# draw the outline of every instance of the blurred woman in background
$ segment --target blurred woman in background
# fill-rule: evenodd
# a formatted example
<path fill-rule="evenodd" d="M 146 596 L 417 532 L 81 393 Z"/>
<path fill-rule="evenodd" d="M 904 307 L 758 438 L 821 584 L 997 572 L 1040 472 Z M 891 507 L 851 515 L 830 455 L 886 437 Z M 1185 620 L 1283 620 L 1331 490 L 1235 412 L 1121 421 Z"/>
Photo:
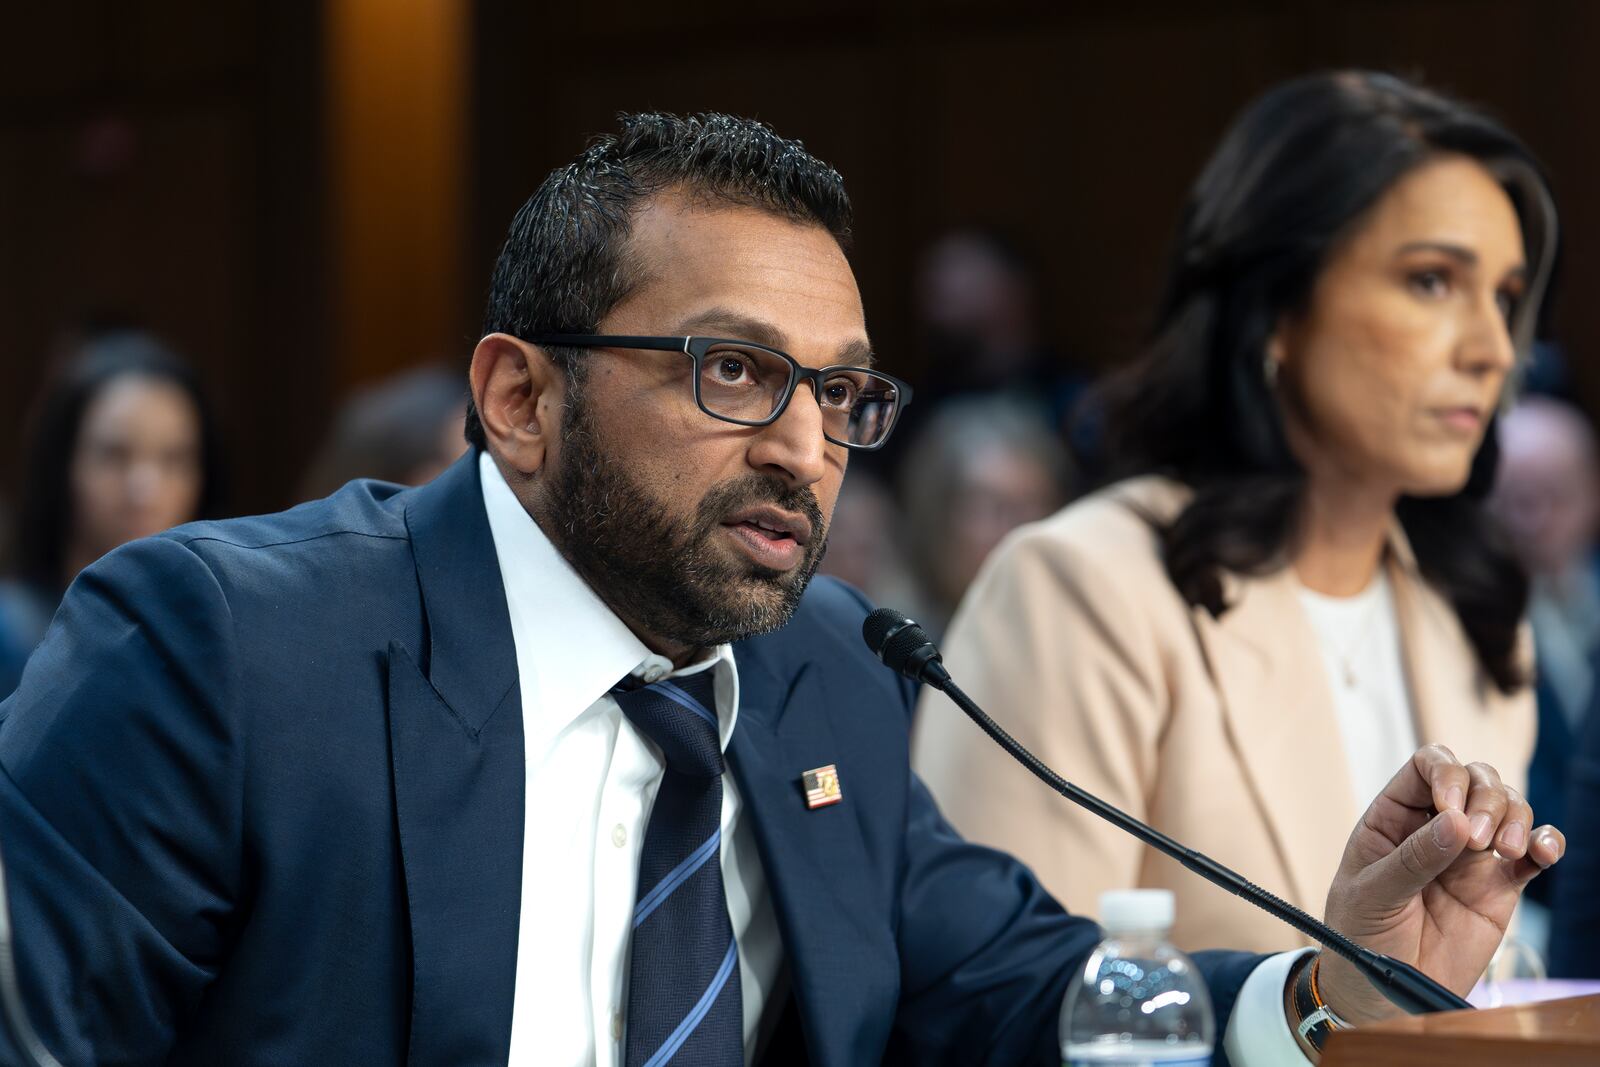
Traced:
<path fill-rule="evenodd" d="M 1013 536 L 993 555 L 954 620 L 944 657 L 954 677 L 1008 729 L 1066 777 L 1318 915 L 1353 821 L 1420 743 L 1443 742 L 1464 760 L 1525 768 L 1535 734 L 1524 613 L 1528 580 L 1494 537 L 1482 504 L 1495 466 L 1491 422 L 1532 336 L 1557 237 L 1546 183 L 1525 147 L 1493 121 L 1459 103 L 1387 75 L 1342 72 L 1285 83 L 1250 106 L 1228 132 L 1190 193 L 1148 351 L 1105 392 L 1109 460 L 1122 480 Z M 1071 909 L 1092 912 L 1103 889 L 1134 886 L 1169 887 L 1178 897 L 1174 940 L 1183 947 L 1281 948 L 1285 927 L 1041 787 L 931 692 L 920 712 L 913 759 L 958 830 L 1021 856 Z M 1507 857 L 1523 856 L 1533 822 L 1520 800 L 1492 844 Z M 1489 846 L 1487 823 L 1470 810 L 1476 849 Z"/>
<path fill-rule="evenodd" d="M 62 367 L 36 403 L 25 451 L 24 484 L 16 514 L 8 579 L 0 588 L 0 697 L 14 690 L 24 661 L 41 636 L 67 587 L 80 570 L 119 545 L 197 518 L 218 516 L 221 506 L 221 474 L 213 419 L 192 368 L 155 338 L 139 331 L 119 330 L 89 339 Z"/>

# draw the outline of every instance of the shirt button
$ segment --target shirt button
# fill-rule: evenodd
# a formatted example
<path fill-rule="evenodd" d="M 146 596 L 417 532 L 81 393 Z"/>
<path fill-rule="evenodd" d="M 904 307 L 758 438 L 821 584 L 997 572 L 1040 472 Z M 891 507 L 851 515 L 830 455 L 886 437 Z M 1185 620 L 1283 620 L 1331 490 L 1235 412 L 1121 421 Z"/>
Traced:
<path fill-rule="evenodd" d="M 611 1033 L 614 1040 L 621 1041 L 623 1034 L 623 1015 L 619 1012 L 614 1012 L 611 1021 Z"/>
<path fill-rule="evenodd" d="M 611 835 L 611 839 L 615 847 L 621 848 L 624 847 L 627 841 L 627 832 L 625 827 L 620 822 L 612 828 Z"/>
<path fill-rule="evenodd" d="M 645 681 L 652 684 L 660 680 L 667 673 L 660 665 L 653 665 L 646 668 L 643 675 Z"/>

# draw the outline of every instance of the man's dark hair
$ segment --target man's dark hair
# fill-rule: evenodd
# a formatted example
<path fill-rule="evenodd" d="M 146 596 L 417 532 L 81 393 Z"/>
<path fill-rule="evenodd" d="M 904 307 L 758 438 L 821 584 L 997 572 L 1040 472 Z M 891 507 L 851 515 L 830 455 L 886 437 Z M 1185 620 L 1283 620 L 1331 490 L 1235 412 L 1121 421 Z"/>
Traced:
<path fill-rule="evenodd" d="M 666 189 L 679 188 L 703 200 L 754 207 L 794 221 L 822 226 L 844 246 L 850 234 L 851 206 L 840 175 L 794 140 L 783 138 L 759 121 L 712 113 L 681 117 L 663 113 L 622 114 L 619 133 L 598 136 L 575 162 L 553 171 L 515 215 L 494 269 L 483 330 L 525 338 L 541 333 L 592 333 L 639 279 L 624 253 L 634 214 L 644 201 Z M 582 378 L 582 350 L 549 348 L 548 352 L 574 381 Z M 484 448 L 486 438 L 470 400 L 464 429 L 469 443 Z"/>

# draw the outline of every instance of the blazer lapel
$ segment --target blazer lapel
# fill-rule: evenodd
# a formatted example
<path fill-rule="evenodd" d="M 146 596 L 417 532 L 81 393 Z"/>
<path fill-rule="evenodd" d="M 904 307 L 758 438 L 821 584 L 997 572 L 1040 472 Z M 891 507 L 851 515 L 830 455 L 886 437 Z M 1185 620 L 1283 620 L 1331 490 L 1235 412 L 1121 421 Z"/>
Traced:
<path fill-rule="evenodd" d="M 1198 606 L 1193 613 L 1196 630 L 1218 692 L 1231 742 L 1292 886 L 1296 905 L 1318 914 L 1337 866 L 1337 858 L 1358 814 L 1351 792 L 1348 768 L 1326 670 L 1309 624 L 1295 595 L 1292 576 L 1287 570 L 1267 578 L 1245 579 L 1228 576 L 1231 607 L 1218 620 Z"/>
<path fill-rule="evenodd" d="M 389 722 L 396 811 L 412 938 L 412 1004 L 408 1063 L 504 1064 L 509 1050 L 520 912 L 524 803 L 524 764 L 522 718 L 514 647 L 496 552 L 479 488 L 475 450 L 414 496 L 406 512 L 427 626 L 427 647 L 413 651 L 394 641 L 388 649 Z"/>
<path fill-rule="evenodd" d="M 811 1060 L 820 1067 L 874 1061 L 882 1056 L 898 995 L 897 951 L 885 917 L 889 912 L 870 879 L 866 847 L 852 802 L 851 782 L 867 782 L 875 769 L 848 762 L 854 753 L 838 745 L 824 709 L 833 705 L 818 672 L 805 666 L 786 683 L 758 657 L 737 646 L 741 693 L 738 724 L 730 746 L 731 767 L 754 828 L 778 922 Z M 836 763 L 846 799 L 827 808 L 808 810 L 800 779 L 805 770 Z"/>

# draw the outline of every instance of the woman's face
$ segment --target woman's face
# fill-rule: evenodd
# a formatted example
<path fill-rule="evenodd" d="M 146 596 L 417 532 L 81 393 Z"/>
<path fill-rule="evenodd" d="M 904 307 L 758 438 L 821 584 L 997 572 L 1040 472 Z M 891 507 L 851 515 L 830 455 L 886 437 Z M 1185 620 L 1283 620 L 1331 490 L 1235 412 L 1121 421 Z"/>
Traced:
<path fill-rule="evenodd" d="M 107 383 L 88 404 L 80 428 L 71 467 L 74 516 L 73 545 L 96 557 L 126 542 L 158 532 L 196 517 L 202 485 L 201 431 L 199 417 L 188 395 L 175 384 L 130 373 Z"/>
<path fill-rule="evenodd" d="M 1461 489 L 1515 358 L 1507 320 L 1524 291 L 1524 249 L 1519 222 L 1510 199 L 1491 174 L 1473 159 L 1445 155 L 1407 174 L 1385 194 L 1355 231 L 1334 249 L 1316 281 L 1306 311 L 1284 320 L 1271 342 L 1269 357 L 1279 362 L 1278 381 L 1291 448 L 1313 478 L 1398 495 L 1449 495 Z"/>

